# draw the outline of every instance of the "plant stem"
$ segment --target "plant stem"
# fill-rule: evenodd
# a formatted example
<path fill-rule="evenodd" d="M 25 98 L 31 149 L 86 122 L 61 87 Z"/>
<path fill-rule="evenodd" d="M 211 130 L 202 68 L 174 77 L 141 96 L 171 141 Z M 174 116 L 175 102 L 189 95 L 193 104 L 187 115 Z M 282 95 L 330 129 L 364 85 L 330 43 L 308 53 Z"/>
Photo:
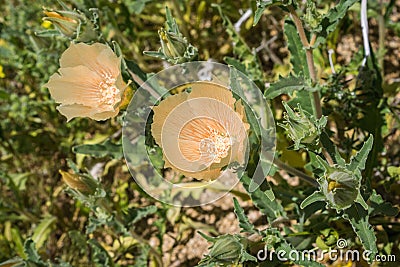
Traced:
<path fill-rule="evenodd" d="M 318 186 L 318 184 L 315 179 L 300 171 L 286 164 L 280 160 L 278 159 L 274 159 L 274 164 L 279 168 L 286 171 L 291 174 L 297 176 L 301 179 L 310 184 L 314 186 Z"/>
<path fill-rule="evenodd" d="M 306 56 L 307 64 L 311 80 L 314 85 L 317 81 L 317 77 L 314 63 L 312 46 L 315 42 L 317 37 L 314 33 L 311 38 L 311 45 L 308 40 L 302 23 L 293 6 L 289 5 L 289 10 L 292 18 L 297 30 L 298 30 L 299 36 L 304 48 L 306 49 Z M 312 93 L 312 96 L 314 105 L 314 109 L 313 109 L 315 117 L 318 119 L 322 117 L 322 109 L 320 96 L 318 91 Z M 328 152 L 323 148 L 322 150 L 325 157 L 327 161 L 330 165 L 334 164 L 332 159 Z"/>

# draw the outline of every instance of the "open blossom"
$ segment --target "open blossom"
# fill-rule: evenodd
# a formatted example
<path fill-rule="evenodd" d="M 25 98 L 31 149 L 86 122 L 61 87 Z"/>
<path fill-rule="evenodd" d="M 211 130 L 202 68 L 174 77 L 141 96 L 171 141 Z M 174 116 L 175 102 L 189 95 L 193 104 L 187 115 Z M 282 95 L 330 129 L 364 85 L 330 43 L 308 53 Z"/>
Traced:
<path fill-rule="evenodd" d="M 120 67 L 121 61 L 107 45 L 97 43 L 90 45 L 82 43 L 72 44 L 62 55 L 60 61 L 60 68 L 57 73 L 51 76 L 45 87 L 49 88 L 50 93 L 57 103 L 62 103 L 57 108 L 69 121 L 73 118 L 78 117 L 88 117 L 95 120 L 105 120 L 116 116 L 119 111 L 119 106 L 124 91 L 127 86 L 122 78 Z"/>
<path fill-rule="evenodd" d="M 191 93 L 184 92 L 168 97 L 157 106 L 153 107 L 154 114 L 151 128 L 152 134 L 157 144 L 162 148 L 166 167 L 171 167 L 186 176 L 206 180 L 216 179 L 220 176 L 222 168 L 234 162 L 244 165 L 247 146 L 247 132 L 249 128 L 241 101 L 234 98 L 231 91 L 219 85 L 207 82 L 190 83 Z"/>

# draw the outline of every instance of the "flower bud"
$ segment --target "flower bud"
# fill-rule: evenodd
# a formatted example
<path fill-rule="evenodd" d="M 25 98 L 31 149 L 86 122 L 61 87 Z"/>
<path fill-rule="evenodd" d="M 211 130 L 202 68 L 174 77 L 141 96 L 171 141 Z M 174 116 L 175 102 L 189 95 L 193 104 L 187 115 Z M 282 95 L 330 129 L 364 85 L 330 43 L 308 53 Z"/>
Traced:
<path fill-rule="evenodd" d="M 158 32 L 160 37 L 161 47 L 161 52 L 165 55 L 166 60 L 174 64 L 182 63 L 190 60 L 197 54 L 197 50 L 190 44 L 188 42 L 186 38 L 174 33 L 170 31 L 166 31 L 165 29 L 161 28 Z"/>
<path fill-rule="evenodd" d="M 62 34 L 67 37 L 71 39 L 76 39 L 83 42 L 92 40 L 96 38 L 96 35 L 93 24 L 91 22 L 85 15 L 76 11 L 67 11 L 63 10 L 61 11 L 57 10 L 55 11 L 45 10 L 43 11 L 46 16 L 43 20 L 51 22 L 57 29 Z"/>
<path fill-rule="evenodd" d="M 241 243 L 239 238 L 237 236 L 229 235 L 224 235 L 217 239 L 214 244 L 210 252 L 209 256 L 213 259 L 217 261 L 220 261 L 232 263 L 237 262 L 240 260 L 241 254 L 243 248 L 243 244 Z"/>
<path fill-rule="evenodd" d="M 354 203 L 357 198 L 360 186 L 360 182 L 354 174 L 344 169 L 334 168 L 327 171 L 325 175 L 320 183 L 322 191 L 331 206 L 339 210 L 345 209 L 349 207 Z"/>
<path fill-rule="evenodd" d="M 89 177 L 81 175 L 68 173 L 61 170 L 59 171 L 62 176 L 63 181 L 71 188 L 85 195 L 91 195 L 95 193 L 98 186 L 98 182 L 93 179 Z"/>
<path fill-rule="evenodd" d="M 287 112 L 283 115 L 285 120 L 284 124 L 277 124 L 285 129 L 289 137 L 294 141 L 296 150 L 302 147 L 300 144 L 308 144 L 317 143 L 321 131 L 326 124 L 326 117 L 316 120 L 301 108 L 302 107 L 298 104 L 297 112 L 292 110 L 287 103 L 283 102 L 283 104 Z"/>

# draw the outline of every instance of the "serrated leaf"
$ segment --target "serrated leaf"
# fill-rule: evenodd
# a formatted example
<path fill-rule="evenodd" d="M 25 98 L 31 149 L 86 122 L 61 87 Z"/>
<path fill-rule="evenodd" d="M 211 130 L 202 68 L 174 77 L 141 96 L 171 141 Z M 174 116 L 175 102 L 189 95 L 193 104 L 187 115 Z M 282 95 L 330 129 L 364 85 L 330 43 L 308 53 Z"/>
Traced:
<path fill-rule="evenodd" d="M 235 29 L 230 20 L 224 13 L 220 5 L 216 4 L 211 5 L 217 9 L 222 19 L 227 33 L 228 33 L 234 44 L 233 47 L 233 52 L 237 57 L 245 69 L 244 73 L 248 75 L 252 81 L 263 81 L 263 74 L 261 65 L 259 59 L 254 51 L 248 46 L 243 38 L 239 34 Z M 227 60 L 232 62 L 232 58 Z"/>
<path fill-rule="evenodd" d="M 76 153 L 88 155 L 98 158 L 98 157 L 102 157 L 109 156 L 115 159 L 120 159 L 123 157 L 122 146 L 123 145 L 119 144 L 112 143 L 110 139 L 108 139 L 103 142 L 99 144 L 86 144 L 75 146 L 72 149 L 73 152 Z"/>
<path fill-rule="evenodd" d="M 94 266 L 101 267 L 109 266 L 112 267 L 114 266 L 112 259 L 105 248 L 101 246 L 101 245 L 98 241 L 94 239 L 90 239 L 89 241 L 88 239 L 88 243 L 92 249 L 91 259 L 94 264 Z"/>
<path fill-rule="evenodd" d="M 277 219 L 282 217 L 286 217 L 286 213 L 284 210 L 282 205 L 276 200 L 270 200 L 267 192 L 271 189 L 267 183 L 266 179 L 257 189 L 249 194 L 255 205 L 263 214 L 267 216 L 268 221 L 272 222 Z M 245 189 L 249 192 L 249 190 L 252 179 L 245 174 L 240 179 Z"/>
<path fill-rule="evenodd" d="M 372 148 L 373 144 L 373 137 L 371 134 L 368 139 L 363 145 L 363 146 L 359 152 L 353 157 L 351 158 L 350 162 L 347 167 L 347 169 L 351 171 L 355 171 L 357 169 L 361 171 L 362 170 L 365 168 L 365 164 L 367 160 L 368 156 L 369 153 Z"/>
<path fill-rule="evenodd" d="M 325 201 L 325 197 L 323 193 L 319 191 L 316 191 L 305 199 L 303 201 L 300 206 L 301 208 L 302 209 L 303 209 L 308 206 L 316 202 L 321 201 Z"/>
<path fill-rule="evenodd" d="M 29 263 L 33 263 L 40 267 L 42 266 L 44 267 L 48 265 L 44 262 L 42 260 L 40 256 L 36 250 L 36 246 L 33 240 L 29 238 L 29 239 L 26 240 L 24 244 L 24 251 L 25 257 L 26 255 L 25 261 Z"/>
<path fill-rule="evenodd" d="M 253 26 L 254 26 L 257 24 L 261 17 L 265 9 L 272 5 L 277 3 L 281 3 L 283 1 L 275 0 L 257 0 L 257 8 L 255 12 Z"/>
<path fill-rule="evenodd" d="M 284 78 L 282 77 L 276 82 L 270 85 L 270 87 L 266 89 L 265 93 L 264 94 L 267 99 L 272 99 L 282 94 L 291 94 L 296 91 L 304 90 L 308 85 L 304 78 L 304 77 L 289 76 Z"/>
<path fill-rule="evenodd" d="M 334 31 L 336 28 L 341 19 L 345 16 L 348 10 L 353 4 L 357 2 L 357 0 L 340 0 L 340 2 L 330 9 L 328 13 L 324 15 L 321 21 L 321 30 L 318 34 L 318 36 L 314 45 L 314 47 L 317 47 L 322 44 L 325 43 L 326 39 L 330 33 Z"/>
<path fill-rule="evenodd" d="M 254 229 L 254 225 L 250 223 L 250 222 L 245 214 L 243 209 L 240 205 L 236 198 L 233 198 L 234 204 L 234 211 L 239 221 L 239 226 L 242 230 L 241 232 L 255 233 L 258 232 Z"/>
<path fill-rule="evenodd" d="M 140 253 L 139 255 L 135 255 L 135 262 L 133 266 L 133 267 L 137 267 L 148 266 L 148 262 L 149 256 L 150 247 L 149 245 L 141 244 L 140 249 Z"/>
<path fill-rule="evenodd" d="M 44 243 L 47 239 L 52 230 L 52 226 L 53 226 L 57 219 L 56 217 L 52 216 L 47 216 L 43 218 L 39 224 L 35 229 L 32 236 L 32 239 L 36 244 L 37 249 L 40 249 L 43 245 Z"/>
<path fill-rule="evenodd" d="M 292 70 L 294 74 L 298 75 L 303 74 L 305 77 L 310 78 L 310 75 L 307 62 L 305 49 L 300 39 L 299 34 L 296 27 L 293 22 L 286 20 L 284 26 L 284 32 L 288 42 L 288 48 L 291 55 L 290 59 L 292 66 Z"/>
<path fill-rule="evenodd" d="M 372 190 L 372 193 L 368 200 L 369 206 L 369 212 L 368 212 L 370 216 L 381 215 L 389 216 L 394 217 L 399 213 L 399 209 L 391 204 L 391 203 L 387 202 L 383 199 L 381 195 L 380 195 L 374 190 Z"/>
<path fill-rule="evenodd" d="M 348 220 L 351 224 L 354 231 L 360 239 L 361 242 L 365 250 L 371 252 L 369 256 L 369 261 L 372 262 L 378 252 L 376 244 L 376 237 L 372 228 L 369 222 L 369 216 L 367 212 L 360 204 L 356 203 L 349 208 L 345 210 L 343 217 Z"/>
<path fill-rule="evenodd" d="M 149 206 L 141 208 L 130 208 L 124 212 L 126 213 L 125 217 L 125 220 L 128 225 L 131 225 L 135 223 L 145 217 L 149 215 L 153 214 L 157 212 L 157 207 L 153 205 L 151 206 Z"/>

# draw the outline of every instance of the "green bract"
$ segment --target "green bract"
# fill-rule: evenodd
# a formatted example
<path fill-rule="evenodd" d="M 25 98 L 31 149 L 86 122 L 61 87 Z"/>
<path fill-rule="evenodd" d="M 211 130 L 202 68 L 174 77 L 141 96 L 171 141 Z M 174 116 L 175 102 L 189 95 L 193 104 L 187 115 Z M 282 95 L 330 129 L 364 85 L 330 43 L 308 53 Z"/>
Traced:
<path fill-rule="evenodd" d="M 326 117 L 322 117 L 321 119 L 316 119 L 302 109 L 300 105 L 297 106 L 297 110 L 294 111 L 287 103 L 283 102 L 286 112 L 284 115 L 285 120 L 283 124 L 277 124 L 286 130 L 287 134 L 294 143 L 294 149 L 298 149 L 303 148 L 310 144 L 317 144 L 319 141 L 319 136 L 322 130 L 325 126 L 327 121 Z"/>
<path fill-rule="evenodd" d="M 187 38 L 182 35 L 177 25 L 175 20 L 172 16 L 168 8 L 166 8 L 166 16 L 165 29 L 161 28 L 158 32 L 160 38 L 161 48 L 157 51 L 144 51 L 144 54 L 155 57 L 163 59 L 167 61 L 172 64 L 177 64 L 181 63 L 188 62 L 196 58 L 198 53 L 197 48 L 193 46 L 188 42 Z"/>

